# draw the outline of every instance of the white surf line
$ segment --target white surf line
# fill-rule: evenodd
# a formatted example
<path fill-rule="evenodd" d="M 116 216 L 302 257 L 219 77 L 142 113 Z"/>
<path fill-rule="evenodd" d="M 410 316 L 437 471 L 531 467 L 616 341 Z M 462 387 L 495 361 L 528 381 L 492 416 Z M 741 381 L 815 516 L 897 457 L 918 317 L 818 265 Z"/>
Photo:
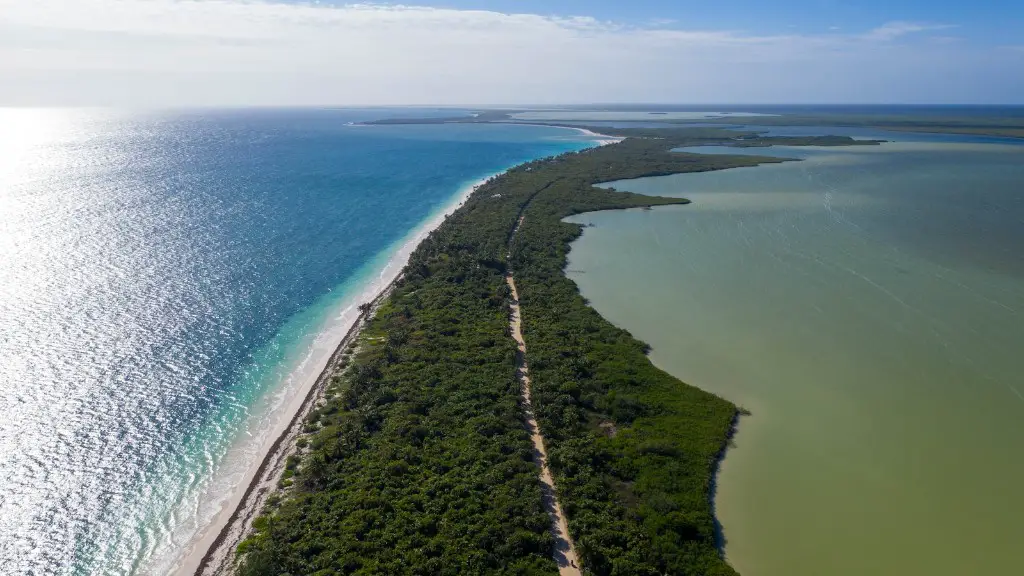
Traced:
<path fill-rule="evenodd" d="M 541 433 L 533 410 L 531 398 L 531 382 L 529 377 L 525 341 L 522 334 L 522 320 L 518 293 L 511 268 L 505 277 L 512 295 L 510 326 L 512 335 L 517 344 L 517 374 L 521 383 L 521 393 L 524 409 L 525 423 L 533 444 L 533 459 L 540 469 L 540 477 L 544 506 L 550 517 L 552 524 L 551 531 L 555 541 L 554 559 L 558 565 L 560 576 L 582 576 L 578 558 L 573 541 L 569 532 L 566 517 L 558 500 L 553 476 L 548 465 L 548 459 L 544 439 Z M 514 238 L 526 217 L 520 217 L 512 234 Z"/>

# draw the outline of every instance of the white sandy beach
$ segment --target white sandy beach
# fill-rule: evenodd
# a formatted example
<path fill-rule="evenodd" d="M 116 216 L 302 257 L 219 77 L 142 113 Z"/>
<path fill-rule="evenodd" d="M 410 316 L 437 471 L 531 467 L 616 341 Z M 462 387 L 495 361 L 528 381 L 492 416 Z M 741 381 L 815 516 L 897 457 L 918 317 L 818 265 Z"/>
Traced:
<path fill-rule="evenodd" d="M 310 396 L 337 350 L 358 335 L 359 304 L 375 301 L 385 294 L 404 268 L 416 247 L 471 195 L 474 190 L 490 178 L 485 178 L 462 189 L 451 203 L 408 236 L 390 258 L 375 280 L 366 286 L 358 296 L 346 300 L 339 311 L 326 322 L 311 347 L 288 378 L 289 383 L 277 395 L 287 395 L 288 399 L 278 403 L 267 416 L 273 419 L 261 441 L 254 442 L 251 438 L 242 438 L 232 450 L 236 458 L 250 455 L 245 476 L 227 491 L 210 494 L 210 498 L 217 498 L 219 511 L 210 523 L 192 538 L 182 554 L 167 566 L 153 565 L 154 572 L 187 575 L 196 574 L 208 554 L 212 554 L 211 559 L 229 560 L 234 549 L 248 528 L 235 520 L 254 519 L 265 498 L 247 498 L 247 493 L 256 492 L 255 488 L 273 488 L 280 471 L 272 464 L 277 460 L 283 463 L 291 444 L 291 428 L 300 429 L 303 411 L 315 402 Z M 225 486 L 219 482 L 214 482 L 212 492 Z M 257 510 L 243 511 L 239 508 L 254 506 Z M 203 572 L 217 573 L 208 569 Z"/>
<path fill-rule="evenodd" d="M 590 130 L 581 128 L 572 128 L 589 137 L 598 138 L 598 145 L 601 146 L 618 143 L 624 140 L 626 138 L 611 136 L 594 132 Z"/>

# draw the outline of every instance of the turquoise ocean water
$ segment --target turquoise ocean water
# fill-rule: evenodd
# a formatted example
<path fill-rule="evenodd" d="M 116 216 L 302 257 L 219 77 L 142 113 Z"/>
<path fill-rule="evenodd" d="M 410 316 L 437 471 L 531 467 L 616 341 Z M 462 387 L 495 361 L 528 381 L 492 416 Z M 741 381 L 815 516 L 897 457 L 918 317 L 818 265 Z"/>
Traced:
<path fill-rule="evenodd" d="M 285 401 L 281 392 L 325 325 L 359 298 L 410 235 L 444 210 L 469 184 L 518 163 L 594 144 L 571 130 L 529 126 L 356 126 L 350 122 L 400 115 L 453 114 L 451 110 L 287 110 L 136 113 L 90 110 L 0 109 L 0 432 L 0 572 L 14 574 L 134 574 L 166 568 L 216 511 L 216 498 L 258 458 L 257 440 L 267 434 L 268 413 Z"/>

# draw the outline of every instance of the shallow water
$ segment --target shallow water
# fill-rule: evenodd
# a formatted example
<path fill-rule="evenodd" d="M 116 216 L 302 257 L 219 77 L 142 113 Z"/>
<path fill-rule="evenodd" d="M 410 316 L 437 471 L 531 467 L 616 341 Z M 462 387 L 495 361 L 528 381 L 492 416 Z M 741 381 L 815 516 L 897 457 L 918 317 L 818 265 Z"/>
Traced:
<path fill-rule="evenodd" d="M 445 208 L 464 186 L 517 163 L 589 145 L 577 132 L 532 126 L 348 126 L 350 122 L 396 115 L 452 114 L 450 110 L 287 110 L 136 113 L 90 110 L 0 109 L 0 420 L 0 574 L 104 574 L 161 573 L 214 513 L 226 492 L 259 456 L 257 449 L 294 378 L 325 324 L 353 307 L 409 233 Z"/>
<path fill-rule="evenodd" d="M 616 189 L 689 197 L 691 206 L 580 215 L 570 221 L 593 224 L 570 252 L 569 274 L 604 316 L 653 346 L 652 361 L 673 374 L 750 409 L 720 474 L 716 510 L 724 527 L 728 560 L 745 576 L 1010 574 L 1024 567 L 1024 458 L 1024 317 L 1024 146 L 913 137 L 876 148 L 771 149 L 773 155 L 807 158 L 803 162 L 612 183 Z"/>

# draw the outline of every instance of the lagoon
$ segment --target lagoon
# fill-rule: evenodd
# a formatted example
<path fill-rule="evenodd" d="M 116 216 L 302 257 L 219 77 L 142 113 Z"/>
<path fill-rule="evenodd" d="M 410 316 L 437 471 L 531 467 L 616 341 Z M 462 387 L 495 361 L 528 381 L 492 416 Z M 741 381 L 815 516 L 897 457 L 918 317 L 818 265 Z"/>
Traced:
<path fill-rule="evenodd" d="M 670 373 L 749 409 L 720 473 L 716 503 L 729 561 L 745 576 L 961 574 L 1010 573 L 1023 565 L 1024 460 L 1018 458 L 1024 437 L 1024 253 L 1024 146 L 912 135 L 877 147 L 737 149 L 700 148 L 696 152 L 773 154 L 803 161 L 711 173 L 687 174 L 610 183 L 615 189 L 691 198 L 693 205 L 579 215 L 569 220 L 590 225 L 572 249 L 567 270 L 599 313 L 653 346 L 652 360 Z"/>

